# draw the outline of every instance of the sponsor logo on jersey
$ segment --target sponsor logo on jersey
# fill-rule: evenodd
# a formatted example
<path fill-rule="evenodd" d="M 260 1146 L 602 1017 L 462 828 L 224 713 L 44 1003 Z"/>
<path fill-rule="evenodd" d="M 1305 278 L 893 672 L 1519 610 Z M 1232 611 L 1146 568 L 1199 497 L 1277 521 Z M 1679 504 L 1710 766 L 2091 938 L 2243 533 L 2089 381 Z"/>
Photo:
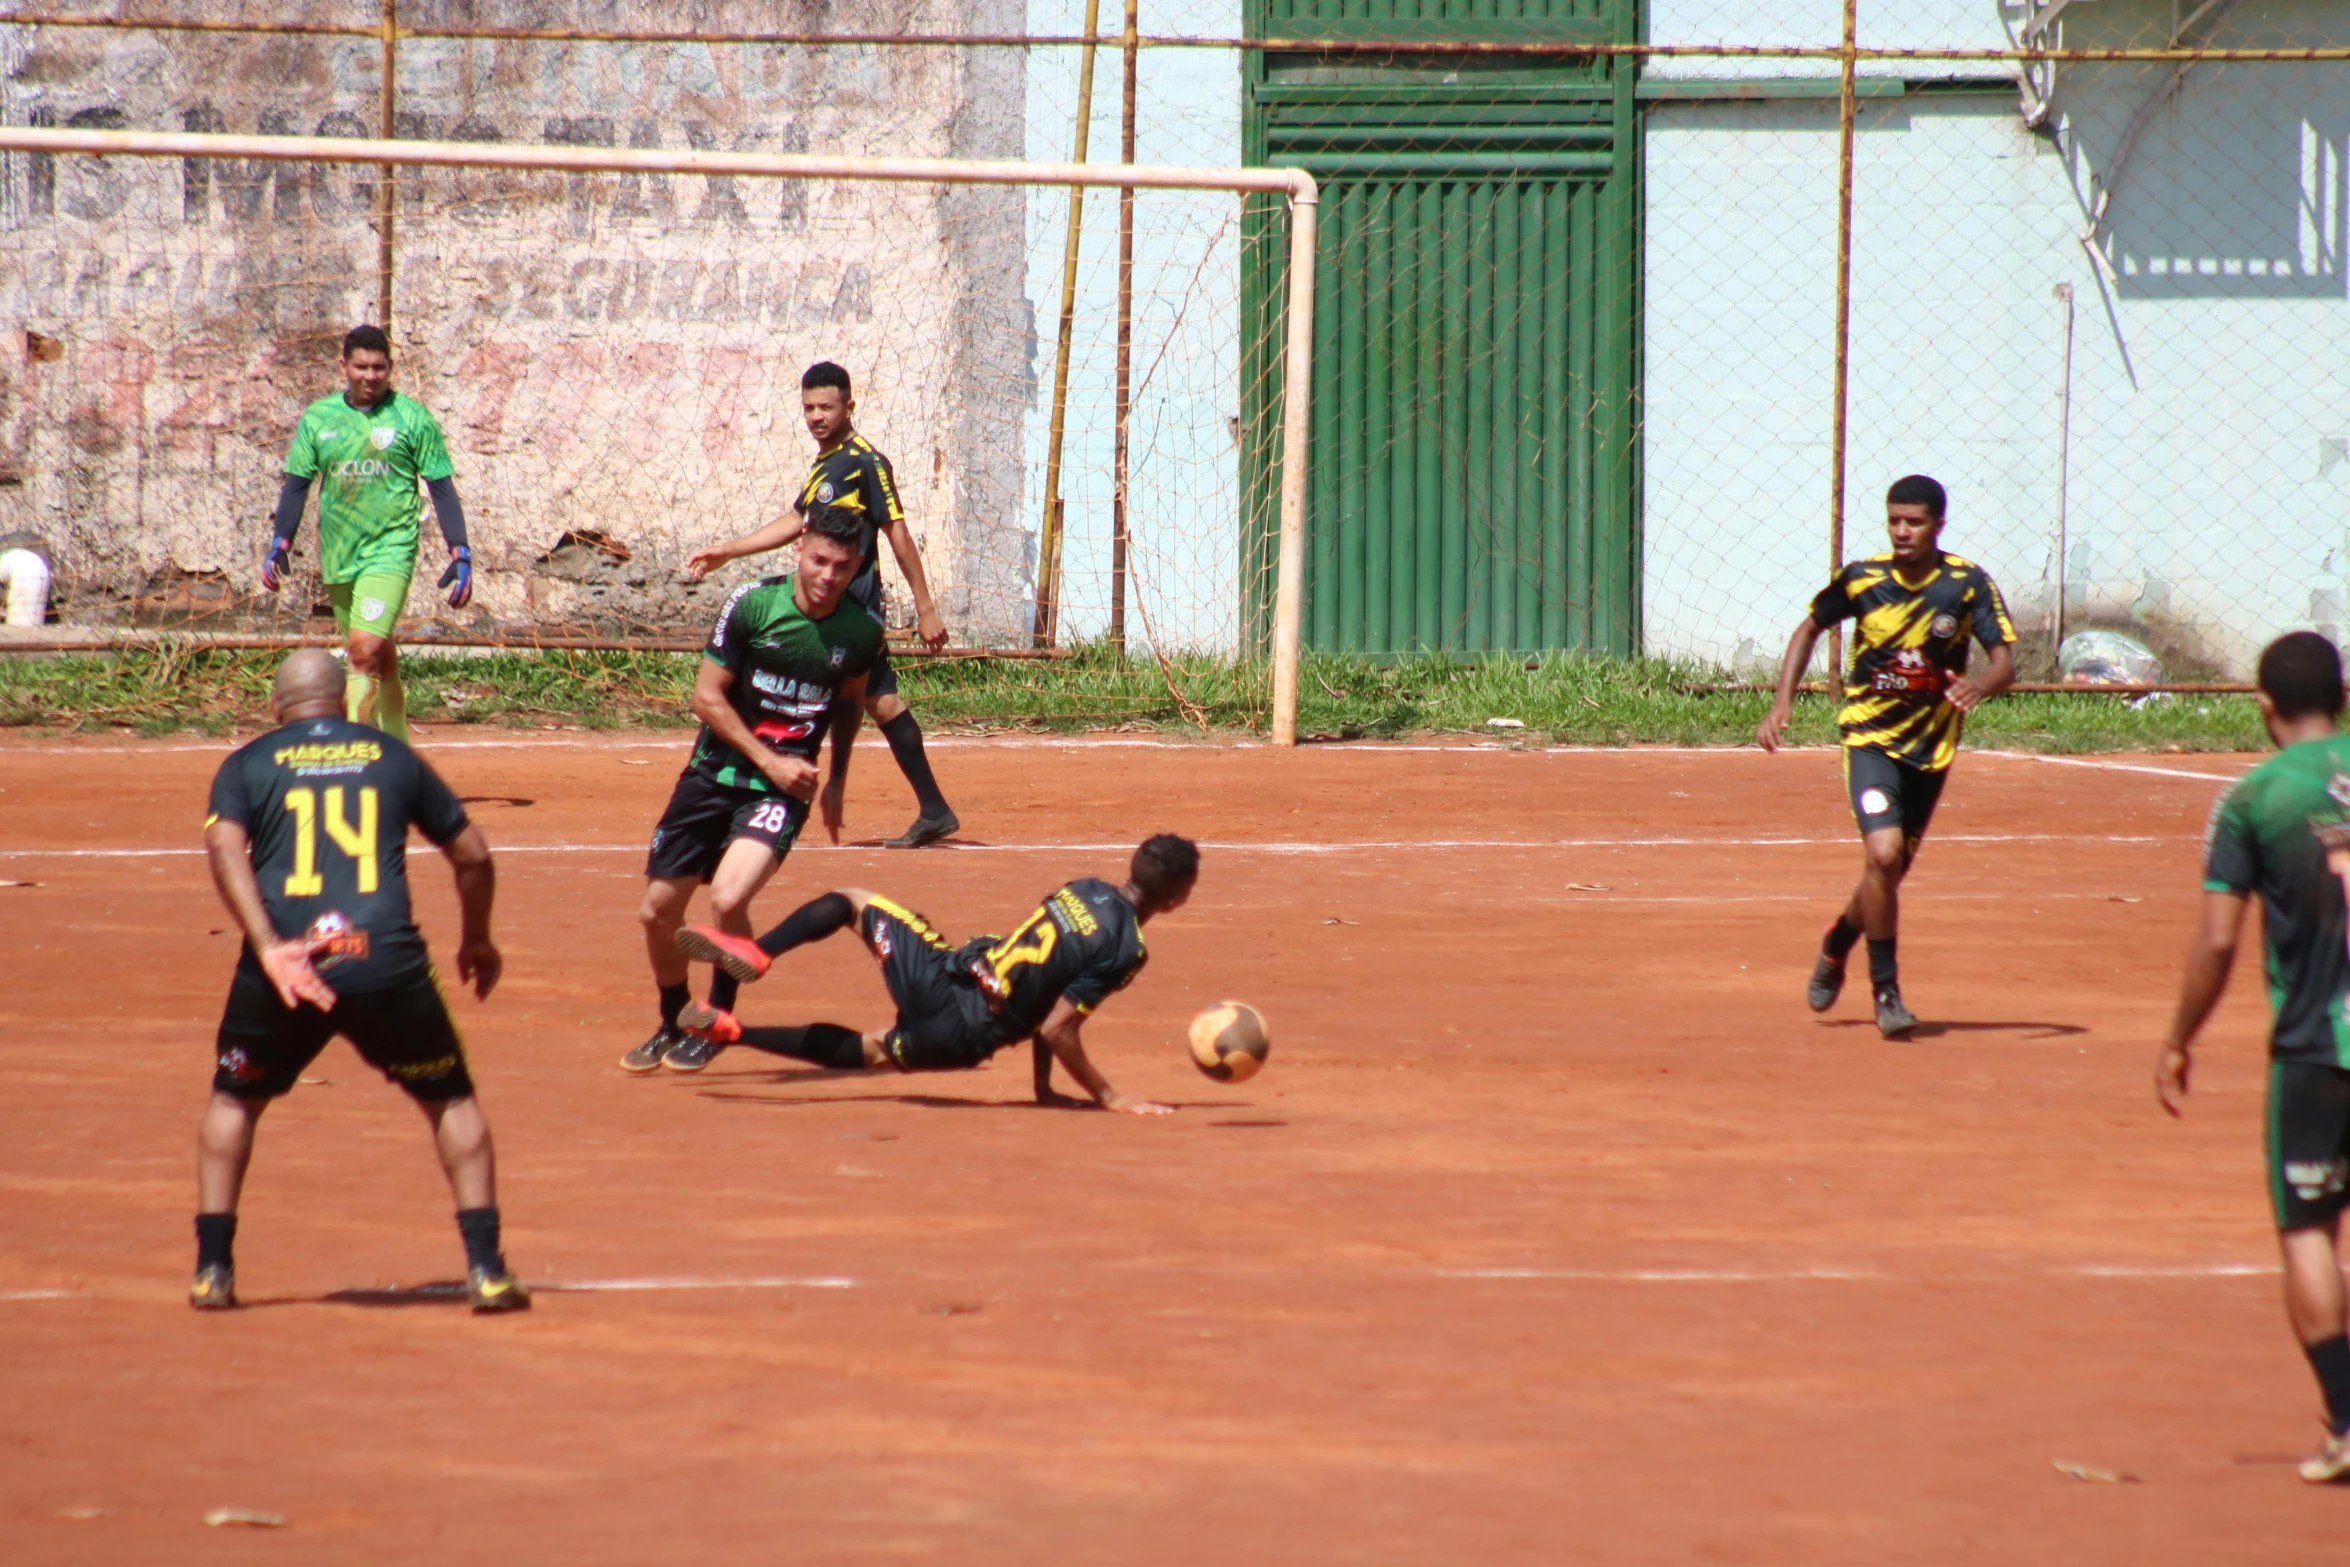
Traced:
<path fill-rule="evenodd" d="M 1955 616 L 1945 612 L 1934 616 L 1929 625 L 1929 634 L 1933 639 L 1946 640 L 1955 635 L 1958 629 L 1958 622 Z"/>
<path fill-rule="evenodd" d="M 846 647 L 833 647 L 830 652 L 830 662 L 833 668 L 839 668 L 845 665 Z"/>
<path fill-rule="evenodd" d="M 369 949 L 368 933 L 355 927 L 340 911 L 329 910 L 316 918 L 306 934 L 314 945 L 311 957 L 312 967 L 322 973 L 346 961 L 366 959 Z"/>
<path fill-rule="evenodd" d="M 819 485 L 816 496 L 818 503 L 829 504 L 835 499 L 836 493 L 835 486 L 827 479 Z"/>
<path fill-rule="evenodd" d="M 377 451 L 388 451 L 394 445 L 398 434 L 397 430 L 391 427 L 376 427 L 370 430 L 370 443 Z"/>
<path fill-rule="evenodd" d="M 869 938 L 872 950 L 877 959 L 887 959 L 892 953 L 892 944 L 889 925 L 880 921 L 874 921 Z"/>
<path fill-rule="evenodd" d="M 758 691 L 781 698 L 792 698 L 801 694 L 800 684 L 793 677 L 755 668 L 751 673 L 751 685 Z"/>
<path fill-rule="evenodd" d="M 374 459 L 351 459 L 336 462 L 329 467 L 330 476 L 341 479 L 386 478 L 392 476 L 389 463 Z"/>
<path fill-rule="evenodd" d="M 1080 936 L 1096 935 L 1101 927 L 1092 911 L 1078 895 L 1065 887 L 1053 893 L 1049 901 L 1064 926 Z"/>
<path fill-rule="evenodd" d="M 753 727 L 752 732 L 755 738 L 771 744 L 786 743 L 805 739 L 815 732 L 816 725 L 811 721 L 799 720 L 788 722 L 763 722 Z"/>
<path fill-rule="evenodd" d="M 2350 810 L 2350 776 L 2338 771 L 2331 778 L 2327 787 L 2328 795 L 2347 810 Z"/>
<path fill-rule="evenodd" d="M 740 599 L 759 584 L 755 583 L 745 583 L 734 590 L 723 606 L 714 631 L 711 644 L 713 648 L 722 648 L 725 644 L 726 627 Z"/>
<path fill-rule="evenodd" d="M 328 766 L 365 765 L 380 760 L 384 754 L 382 746 L 375 741 L 359 740 L 326 744 L 304 744 L 282 747 L 272 754 L 273 764 L 283 767 L 304 768 Z"/>

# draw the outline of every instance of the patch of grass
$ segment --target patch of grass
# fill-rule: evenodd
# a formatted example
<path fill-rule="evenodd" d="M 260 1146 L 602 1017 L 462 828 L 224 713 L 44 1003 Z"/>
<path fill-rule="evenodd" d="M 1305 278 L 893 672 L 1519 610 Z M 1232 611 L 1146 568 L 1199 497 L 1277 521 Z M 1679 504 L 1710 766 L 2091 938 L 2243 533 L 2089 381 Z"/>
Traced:
<path fill-rule="evenodd" d="M 1309 655 L 1301 669 L 1300 732 L 1324 738 L 1393 738 L 1427 732 L 1473 733 L 1530 744 L 1748 744 L 1769 700 L 1762 692 L 1701 692 L 1689 688 L 1720 677 L 1714 671 L 1666 662 L 1550 657 L 1529 670 L 1520 659 L 1419 658 L 1386 664 L 1344 655 Z M 1262 732 L 1271 708 L 1269 666 L 1199 657 L 1122 660 L 1100 648 L 1082 648 L 1065 661 L 903 660 L 901 690 L 929 726 Z M 57 729 L 221 732 L 262 722 L 268 681 L 281 654 L 169 646 L 148 651 L 0 658 L 0 725 Z M 550 652 L 404 659 L 411 717 L 428 723 L 565 724 L 596 728 L 683 724 L 698 655 Z M 2003 697 L 1969 722 L 1971 744 L 2053 752 L 2251 750 L 2264 744 L 2253 702 L 2242 696 L 2174 696 L 2136 704 L 2123 697 L 2067 694 Z M 1801 697 L 1788 738 L 1806 746 L 1834 742 L 1833 702 L 1823 695 Z M 1517 719 L 1524 729 L 1488 727 L 1494 717 Z"/>

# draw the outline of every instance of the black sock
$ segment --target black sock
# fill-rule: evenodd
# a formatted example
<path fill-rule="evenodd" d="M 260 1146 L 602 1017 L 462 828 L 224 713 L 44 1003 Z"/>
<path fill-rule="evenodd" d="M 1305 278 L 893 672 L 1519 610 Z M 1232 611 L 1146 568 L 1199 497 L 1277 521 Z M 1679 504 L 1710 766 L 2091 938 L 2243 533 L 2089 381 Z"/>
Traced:
<path fill-rule="evenodd" d="M 2304 1351 L 2319 1382 L 2326 1402 L 2330 1429 L 2337 1437 L 2350 1432 L 2350 1337 L 2337 1334 L 2319 1343 L 2304 1345 Z"/>
<path fill-rule="evenodd" d="M 466 1250 L 469 1267 L 492 1273 L 504 1273 L 506 1268 L 500 1245 L 500 1211 L 496 1206 L 457 1210 L 456 1219 Z"/>
<path fill-rule="evenodd" d="M 233 1213 L 199 1213 L 195 1219 L 197 1243 L 197 1266 L 199 1270 L 215 1266 L 233 1267 L 232 1251 L 238 1216 Z"/>
<path fill-rule="evenodd" d="M 1848 916 L 1840 914 L 1825 936 L 1822 949 L 1825 955 L 1840 962 L 1844 960 L 1862 937 L 1862 930 L 1849 922 Z"/>
<path fill-rule="evenodd" d="M 731 1013 L 735 1007 L 740 983 L 730 974 L 721 969 L 714 973 L 709 990 L 709 1004 L 714 1009 Z"/>
<path fill-rule="evenodd" d="M 878 726 L 892 750 L 898 766 L 917 796 L 920 816 L 933 819 L 951 813 L 939 789 L 925 754 L 922 730 L 910 710 Z"/>
<path fill-rule="evenodd" d="M 1898 985 L 1898 971 L 1896 952 L 1897 938 L 1889 937 L 1883 939 L 1869 938 L 1867 942 L 1872 988 L 1879 989 Z"/>
<path fill-rule="evenodd" d="M 771 958 L 779 958 L 800 945 L 827 937 L 848 926 L 855 917 L 854 907 L 846 897 L 836 891 L 811 900 L 757 940 L 757 946 Z"/>
<path fill-rule="evenodd" d="M 858 1070 L 864 1066 L 862 1038 L 855 1030 L 826 1023 L 818 1023 L 799 1028 L 745 1028 L 741 1043 L 765 1051 L 836 1070 Z"/>
<path fill-rule="evenodd" d="M 691 999 L 690 985 L 682 984 L 659 986 L 659 1002 L 662 1027 L 674 1030 L 681 1010 Z"/>

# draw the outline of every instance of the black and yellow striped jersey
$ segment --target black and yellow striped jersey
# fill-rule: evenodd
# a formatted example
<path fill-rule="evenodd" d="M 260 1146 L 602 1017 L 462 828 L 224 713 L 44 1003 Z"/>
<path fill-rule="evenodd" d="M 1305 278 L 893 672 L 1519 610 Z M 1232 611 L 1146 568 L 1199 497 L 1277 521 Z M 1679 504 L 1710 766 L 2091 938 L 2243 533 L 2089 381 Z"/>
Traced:
<path fill-rule="evenodd" d="M 1990 648 L 2016 642 L 2016 633 L 1998 589 L 1979 565 L 1943 552 L 1919 579 L 1905 581 L 1888 554 L 1848 564 L 1812 602 L 1811 619 L 1822 630 L 1848 618 L 1855 622 L 1839 719 L 1844 746 L 1874 750 L 1929 772 L 1946 769 L 1954 759 L 1964 717 L 1944 694 L 1949 683 L 1967 671 L 1970 639 Z"/>
<path fill-rule="evenodd" d="M 905 518 L 888 459 L 864 437 L 853 432 L 838 445 L 816 457 L 793 509 L 804 515 L 812 504 L 823 503 L 858 513 L 868 523 L 863 556 L 856 579 L 860 584 L 877 570 L 879 533 Z"/>

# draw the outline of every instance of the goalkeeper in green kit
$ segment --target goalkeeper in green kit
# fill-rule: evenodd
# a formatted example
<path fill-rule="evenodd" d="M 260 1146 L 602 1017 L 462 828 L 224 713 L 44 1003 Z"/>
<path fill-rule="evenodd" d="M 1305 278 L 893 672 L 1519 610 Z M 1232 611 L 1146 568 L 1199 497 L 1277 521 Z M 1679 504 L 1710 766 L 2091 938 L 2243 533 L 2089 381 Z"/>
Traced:
<path fill-rule="evenodd" d="M 347 388 L 304 409 L 286 460 L 272 539 L 261 570 L 264 586 L 274 593 L 283 583 L 311 483 L 318 480 L 321 568 L 338 627 L 348 637 L 347 719 L 373 726 L 405 742 L 409 737 L 393 632 L 409 596 L 419 548 L 420 481 L 430 493 L 437 522 L 449 548 L 450 563 L 439 580 L 453 609 L 470 602 L 472 568 L 463 513 L 440 426 L 422 404 L 391 390 L 390 342 L 381 327 L 360 324 L 345 335 L 340 362 Z"/>

